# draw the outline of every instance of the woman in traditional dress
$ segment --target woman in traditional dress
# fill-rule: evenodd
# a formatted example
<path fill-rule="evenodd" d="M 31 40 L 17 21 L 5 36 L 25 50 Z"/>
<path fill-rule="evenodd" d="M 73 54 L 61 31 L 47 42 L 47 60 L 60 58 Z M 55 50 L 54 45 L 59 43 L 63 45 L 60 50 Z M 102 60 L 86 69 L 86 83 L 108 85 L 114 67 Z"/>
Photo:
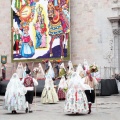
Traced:
<path fill-rule="evenodd" d="M 84 58 L 83 66 L 85 77 L 86 75 L 87 70 L 89 70 L 89 65 L 87 60 L 85 59 Z"/>
<path fill-rule="evenodd" d="M 68 83 L 72 75 L 72 74 L 74 71 L 73 65 L 71 61 L 68 62 L 68 66 L 67 69 L 68 67 L 67 76 L 67 83 Z"/>
<path fill-rule="evenodd" d="M 74 71 L 73 65 L 71 61 L 68 61 L 68 73 L 71 73 L 71 71 Z"/>
<path fill-rule="evenodd" d="M 65 63 L 61 63 L 59 73 L 59 77 L 63 77 L 61 76 L 66 75 L 66 70 L 64 64 Z"/>
<path fill-rule="evenodd" d="M 44 88 L 42 92 L 41 99 L 41 101 L 43 104 L 48 103 L 57 103 L 58 101 L 58 97 L 56 91 L 54 87 L 54 84 L 51 76 L 49 75 L 47 75 L 45 80 L 45 84 Z"/>
<path fill-rule="evenodd" d="M 28 32 L 29 28 L 30 27 L 26 26 L 23 28 L 23 31 L 22 42 L 23 40 L 22 45 L 20 51 L 21 56 L 25 57 L 26 58 L 30 58 L 35 54 L 35 50 L 33 44 L 33 43 Z"/>
<path fill-rule="evenodd" d="M 26 104 L 25 95 L 27 91 L 24 86 L 21 82 L 18 75 L 16 74 L 18 73 L 14 73 L 11 78 L 7 86 L 7 87 L 4 99 L 4 108 L 13 113 L 18 113 L 15 111 L 20 110 L 25 110 L 26 108 Z"/>
<path fill-rule="evenodd" d="M 16 72 L 21 80 L 23 78 L 23 74 L 24 70 L 22 63 L 20 61 L 20 64 L 19 62 L 16 70 Z"/>
<path fill-rule="evenodd" d="M 55 77 L 55 73 L 52 66 L 50 61 L 48 61 L 48 69 L 46 71 L 46 76 L 49 75 L 50 75 L 53 80 Z"/>
<path fill-rule="evenodd" d="M 23 78 L 27 77 L 26 76 L 26 64 L 23 69 Z"/>
<path fill-rule="evenodd" d="M 45 78 L 45 74 L 43 69 L 41 63 L 39 63 L 38 66 L 37 79 L 44 79 Z"/>
<path fill-rule="evenodd" d="M 82 113 L 87 113 L 88 111 L 88 107 L 87 98 L 84 92 L 84 91 L 86 88 L 82 82 L 80 76 L 79 77 L 78 73 L 74 72 L 73 73 L 70 80 L 68 84 L 68 90 L 66 96 L 65 104 L 64 109 L 65 113 L 73 113 L 77 114 Z"/>
<path fill-rule="evenodd" d="M 26 75 L 26 71 L 32 72 L 31 71 L 27 63 L 25 63 L 25 65 L 23 69 L 23 78 L 25 78 L 27 74 Z"/>
<path fill-rule="evenodd" d="M 65 91 L 67 88 L 67 84 L 66 80 L 64 76 L 62 76 L 58 86 L 58 92 L 57 92 L 59 100 L 65 100 Z"/>
<path fill-rule="evenodd" d="M 80 63 L 77 67 L 76 71 L 80 76 L 82 79 L 84 76 L 84 72 L 83 68 L 81 64 Z"/>

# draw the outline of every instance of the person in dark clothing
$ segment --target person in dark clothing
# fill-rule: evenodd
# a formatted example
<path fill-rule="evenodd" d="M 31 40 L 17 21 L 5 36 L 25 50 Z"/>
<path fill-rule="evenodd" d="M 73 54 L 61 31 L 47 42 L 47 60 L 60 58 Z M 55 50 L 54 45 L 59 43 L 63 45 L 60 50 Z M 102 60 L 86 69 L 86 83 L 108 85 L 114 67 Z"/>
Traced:
<path fill-rule="evenodd" d="M 2 79 L 5 80 L 6 78 L 6 68 L 5 64 L 2 64 L 2 68 L 1 66 L 2 72 Z"/>
<path fill-rule="evenodd" d="M 27 90 L 27 92 L 25 96 L 26 98 L 26 104 L 27 108 L 26 109 L 26 114 L 28 111 L 28 109 L 30 114 L 32 112 L 31 107 L 33 101 L 34 91 L 34 86 L 37 86 L 38 84 L 37 80 L 31 77 L 30 74 L 30 69 L 27 68 L 26 73 L 26 77 L 22 79 L 22 83 L 23 83 Z M 27 66 L 28 66 L 28 65 L 27 64 Z"/>
<path fill-rule="evenodd" d="M 95 100 L 95 87 L 98 83 L 96 79 L 96 78 L 91 76 L 91 71 L 89 70 L 86 72 L 87 76 L 85 78 L 84 84 L 87 84 L 90 88 L 91 89 L 87 89 L 86 88 L 85 93 L 87 97 L 89 110 L 88 114 L 92 113 L 91 112 L 91 107 L 93 102 L 94 104 Z"/>

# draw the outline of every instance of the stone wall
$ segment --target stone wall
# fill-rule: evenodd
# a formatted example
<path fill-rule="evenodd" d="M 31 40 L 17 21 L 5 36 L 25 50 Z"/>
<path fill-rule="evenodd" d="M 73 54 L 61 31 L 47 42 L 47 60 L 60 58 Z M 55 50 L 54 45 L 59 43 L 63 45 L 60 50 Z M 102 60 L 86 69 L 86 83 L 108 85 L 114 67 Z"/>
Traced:
<path fill-rule="evenodd" d="M 113 2 L 112 0 L 71 0 L 70 6 L 71 18 L 71 59 L 73 63 L 74 64 L 83 63 L 83 59 L 87 59 L 90 64 L 94 62 L 96 62 L 98 66 L 100 66 L 103 72 L 104 67 L 110 67 L 110 66 L 114 67 L 114 60 L 112 60 L 111 65 L 108 60 L 109 52 L 111 52 L 110 47 L 110 41 L 114 39 L 113 37 L 112 28 L 110 21 L 109 22 L 108 17 L 113 16 L 112 10 Z M 13 66 L 11 63 L 11 0 L 3 0 L 5 1 L 0 0 L 0 9 L 1 13 L 0 16 L 1 20 L 0 25 L 0 52 L 2 54 L 6 54 L 8 57 L 8 66 Z M 113 55 L 114 57 L 114 53 L 113 51 Z"/>

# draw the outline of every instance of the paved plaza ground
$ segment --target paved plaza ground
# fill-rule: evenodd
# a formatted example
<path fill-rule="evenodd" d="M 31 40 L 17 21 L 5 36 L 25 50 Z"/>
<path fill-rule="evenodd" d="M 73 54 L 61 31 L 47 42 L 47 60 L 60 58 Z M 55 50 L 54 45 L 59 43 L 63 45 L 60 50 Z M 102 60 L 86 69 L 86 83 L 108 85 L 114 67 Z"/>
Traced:
<path fill-rule="evenodd" d="M 61 101 L 56 104 L 41 104 L 40 99 L 40 97 L 36 97 L 38 98 L 34 99 L 33 108 L 34 112 L 32 113 L 27 113 L 27 114 L 23 111 L 18 111 L 18 114 L 12 114 L 7 111 L 8 110 L 3 110 L 3 96 L 0 96 L 0 120 L 120 120 L 120 94 L 116 95 L 108 96 L 97 96 L 97 104 L 94 104 L 92 107 L 92 113 L 90 115 L 86 114 L 75 115 L 73 114 L 67 115 L 63 112 L 64 102 L 65 101 Z M 36 100 L 36 105 L 35 103 Z"/>

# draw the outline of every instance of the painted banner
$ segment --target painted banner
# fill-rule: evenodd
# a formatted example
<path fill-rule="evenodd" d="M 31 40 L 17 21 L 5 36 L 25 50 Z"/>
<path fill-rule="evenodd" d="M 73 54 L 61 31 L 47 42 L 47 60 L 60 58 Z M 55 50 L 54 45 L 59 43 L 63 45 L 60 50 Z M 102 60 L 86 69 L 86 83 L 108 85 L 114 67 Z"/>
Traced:
<path fill-rule="evenodd" d="M 50 59 L 60 59 L 69 60 L 70 58 L 70 13 L 69 4 L 70 6 L 69 0 L 12 0 L 11 4 L 12 12 L 12 59 L 13 61 L 30 60 L 41 60 L 45 58 Z"/>

